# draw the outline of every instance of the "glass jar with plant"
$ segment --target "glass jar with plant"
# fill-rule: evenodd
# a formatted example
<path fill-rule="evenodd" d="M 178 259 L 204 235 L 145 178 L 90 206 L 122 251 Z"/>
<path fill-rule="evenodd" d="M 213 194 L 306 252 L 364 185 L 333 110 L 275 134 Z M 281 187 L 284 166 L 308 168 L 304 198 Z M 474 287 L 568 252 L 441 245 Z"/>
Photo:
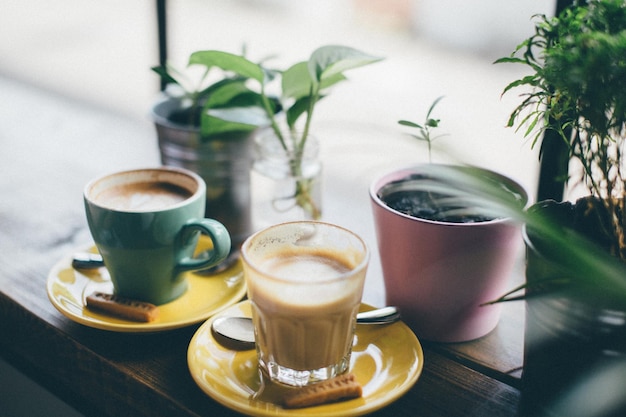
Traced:
<path fill-rule="evenodd" d="M 312 53 L 307 61 L 299 62 L 284 70 L 271 69 L 264 64 L 252 62 L 243 56 L 219 51 L 199 51 L 191 55 L 190 63 L 202 65 L 209 69 L 216 67 L 246 81 L 245 86 L 254 91 L 255 100 L 246 101 L 246 106 L 235 106 L 206 108 L 202 115 L 207 121 L 217 119 L 224 123 L 233 123 L 255 128 L 266 125 L 278 144 L 277 150 L 286 157 L 289 175 L 293 177 L 293 189 L 288 197 L 301 209 L 307 218 L 319 219 L 321 215 L 321 208 L 315 196 L 316 177 L 307 176 L 303 170 L 307 156 L 306 148 L 311 139 L 311 129 L 314 111 L 318 102 L 329 94 L 329 88 L 346 79 L 344 73 L 349 70 L 379 61 L 383 59 L 346 46 L 329 45 L 320 47 Z M 276 99 L 278 106 L 272 101 L 269 91 L 278 91 Z M 286 199 L 283 195 L 277 199 Z"/>

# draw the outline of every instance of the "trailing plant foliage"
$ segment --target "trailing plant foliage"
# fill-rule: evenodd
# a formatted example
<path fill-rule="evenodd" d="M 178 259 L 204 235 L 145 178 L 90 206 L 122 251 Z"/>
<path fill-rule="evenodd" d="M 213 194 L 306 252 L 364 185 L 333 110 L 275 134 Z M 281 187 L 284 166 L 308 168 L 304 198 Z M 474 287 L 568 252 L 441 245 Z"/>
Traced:
<path fill-rule="evenodd" d="M 535 282 L 531 285 L 525 284 L 511 290 L 490 303 L 516 300 L 548 294 L 554 294 L 563 290 L 582 289 L 589 292 L 590 297 L 594 289 L 601 289 L 592 295 L 598 300 L 607 297 L 623 306 L 626 302 L 626 265 L 582 234 L 568 227 L 563 227 L 562 222 L 554 220 L 557 213 L 547 213 L 543 210 L 525 209 L 526 201 L 492 176 L 486 175 L 484 170 L 470 166 L 434 165 L 429 170 L 434 181 L 422 185 L 425 190 L 435 193 L 446 193 L 451 204 L 470 205 L 482 213 L 495 217 L 508 218 L 541 235 L 542 244 L 550 248 L 552 259 L 560 264 L 560 274 L 551 276 L 542 282 Z"/>
<path fill-rule="evenodd" d="M 533 146 L 543 137 L 546 130 L 554 130 L 567 145 L 570 160 L 578 161 L 582 167 L 581 174 L 569 179 L 584 183 L 594 198 L 589 201 L 591 211 L 608 214 L 610 221 L 597 223 L 603 228 L 602 232 L 610 242 L 610 252 L 626 261 L 626 174 L 623 164 L 624 142 L 626 134 L 626 2 L 622 0 L 591 0 L 587 2 L 578 2 L 555 17 L 537 16 L 534 34 L 519 45 L 511 56 L 499 59 L 496 63 L 513 63 L 526 65 L 533 73 L 513 82 L 505 88 L 504 93 L 519 87 L 530 88 L 530 92 L 524 93 L 522 102 L 512 112 L 507 125 L 525 129 L 525 137 L 531 137 Z"/>

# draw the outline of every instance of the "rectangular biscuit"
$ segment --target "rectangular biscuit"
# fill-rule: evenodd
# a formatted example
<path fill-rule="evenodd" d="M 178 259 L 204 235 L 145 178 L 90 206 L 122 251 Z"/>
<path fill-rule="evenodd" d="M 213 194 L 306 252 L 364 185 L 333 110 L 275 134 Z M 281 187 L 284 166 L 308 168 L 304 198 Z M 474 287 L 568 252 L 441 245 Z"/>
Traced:
<path fill-rule="evenodd" d="M 318 383 L 313 384 L 287 393 L 282 401 L 285 408 L 301 408 L 360 397 L 362 396 L 362 388 L 356 380 L 354 374 L 344 374 L 334 378 Z"/>
<path fill-rule="evenodd" d="M 150 322 L 155 320 L 158 316 L 158 307 L 150 303 L 123 298 L 116 295 L 99 292 L 94 292 L 86 298 L 87 307 L 96 310 L 107 313 L 122 318 L 139 322 Z"/>

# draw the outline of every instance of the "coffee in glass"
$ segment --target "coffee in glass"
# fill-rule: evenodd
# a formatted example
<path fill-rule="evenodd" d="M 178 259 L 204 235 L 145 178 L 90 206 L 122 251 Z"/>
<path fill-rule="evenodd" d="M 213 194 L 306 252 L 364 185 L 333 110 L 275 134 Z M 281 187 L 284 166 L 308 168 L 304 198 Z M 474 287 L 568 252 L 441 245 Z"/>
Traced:
<path fill-rule="evenodd" d="M 261 368 L 272 380 L 292 386 L 301 386 L 331 378 L 346 371 L 349 366 L 357 313 L 360 305 L 369 255 L 368 249 L 362 240 L 351 232 L 338 226 L 319 222 L 291 222 L 270 227 L 251 236 L 243 245 L 242 252 L 248 295 L 251 300 L 258 356 Z"/>

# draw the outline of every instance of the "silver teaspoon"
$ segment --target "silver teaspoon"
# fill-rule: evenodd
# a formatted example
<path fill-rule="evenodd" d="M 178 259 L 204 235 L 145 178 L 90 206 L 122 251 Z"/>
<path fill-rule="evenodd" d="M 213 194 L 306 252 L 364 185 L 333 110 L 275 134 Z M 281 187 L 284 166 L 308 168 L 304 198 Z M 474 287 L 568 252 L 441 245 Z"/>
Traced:
<path fill-rule="evenodd" d="M 226 347 L 237 350 L 246 350 L 255 348 L 254 326 L 251 318 L 245 317 L 217 317 L 212 324 L 212 331 L 218 342 Z M 396 307 L 391 306 L 364 312 L 357 313 L 357 324 L 383 324 L 392 323 L 400 319 L 400 313 Z"/>

